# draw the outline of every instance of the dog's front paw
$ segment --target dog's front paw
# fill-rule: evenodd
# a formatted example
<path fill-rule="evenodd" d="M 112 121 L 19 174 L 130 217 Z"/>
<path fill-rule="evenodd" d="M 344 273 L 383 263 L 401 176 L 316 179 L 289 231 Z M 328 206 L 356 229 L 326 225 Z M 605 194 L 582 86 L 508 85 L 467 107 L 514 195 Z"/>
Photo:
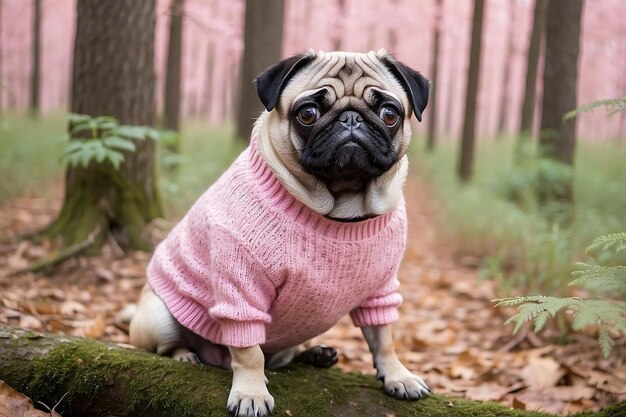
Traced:
<path fill-rule="evenodd" d="M 385 392 L 397 399 L 412 400 L 417 400 L 425 397 L 432 393 L 430 389 L 421 377 L 415 375 L 405 368 L 401 363 L 397 364 L 386 369 L 382 367 L 378 367 L 377 378 L 383 381 Z"/>
<path fill-rule="evenodd" d="M 233 391 L 232 390 L 228 398 L 227 407 L 229 415 L 233 417 L 263 417 L 271 414 L 274 410 L 274 400 L 267 389 L 266 387 L 264 392 L 253 393 L 249 392 Z"/>

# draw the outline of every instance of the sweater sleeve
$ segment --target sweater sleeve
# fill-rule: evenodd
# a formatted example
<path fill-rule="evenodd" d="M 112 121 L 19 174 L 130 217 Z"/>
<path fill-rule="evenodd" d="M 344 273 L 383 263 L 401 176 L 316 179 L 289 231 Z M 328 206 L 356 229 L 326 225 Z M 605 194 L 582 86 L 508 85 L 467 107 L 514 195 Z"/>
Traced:
<path fill-rule="evenodd" d="M 389 324 L 397 320 L 399 317 L 397 309 L 402 303 L 402 297 L 397 290 L 399 286 L 396 272 L 388 279 L 384 283 L 376 292 L 364 301 L 361 305 L 350 312 L 351 318 L 355 326 L 361 327 L 368 326 L 376 326 Z"/>
<path fill-rule="evenodd" d="M 266 325 L 270 323 L 271 318 L 268 312 L 271 305 L 276 296 L 275 287 L 259 263 L 238 239 L 229 232 L 219 227 L 214 227 L 211 231 L 211 262 L 217 275 L 211 281 L 214 303 L 209 310 L 210 317 L 219 323 L 220 330 L 216 336 L 214 342 L 235 347 L 246 347 L 264 343 L 266 338 Z"/>

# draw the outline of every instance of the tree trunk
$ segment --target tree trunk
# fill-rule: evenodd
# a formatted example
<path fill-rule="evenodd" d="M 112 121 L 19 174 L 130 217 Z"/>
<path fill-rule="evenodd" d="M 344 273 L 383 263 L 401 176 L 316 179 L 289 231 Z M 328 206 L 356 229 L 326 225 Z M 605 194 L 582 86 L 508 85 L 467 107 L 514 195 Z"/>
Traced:
<path fill-rule="evenodd" d="M 77 4 L 77 27 L 74 54 L 71 107 L 71 112 L 93 116 L 106 115 L 115 117 L 123 124 L 153 126 L 155 121 L 154 66 L 155 1 L 113 0 L 79 0 Z M 143 235 L 144 226 L 162 213 L 158 196 L 155 172 L 155 144 L 153 140 L 135 140 L 136 152 L 125 152 L 125 159 L 118 172 L 108 164 L 91 162 L 87 168 L 67 166 L 66 175 L 66 190 L 64 203 L 59 216 L 48 230 L 48 234 L 62 236 L 66 244 L 72 245 L 84 240 L 94 230 L 101 229 L 99 244 L 105 233 L 111 233 L 122 248 L 148 249 L 149 245 Z"/>
<path fill-rule="evenodd" d="M 435 0 L 435 8 L 432 57 L 431 71 L 430 75 L 431 79 L 430 98 L 430 105 L 429 110 L 430 114 L 426 149 L 430 152 L 434 151 L 436 138 L 437 105 L 438 97 L 438 73 L 440 50 L 440 36 L 442 24 L 442 4 L 443 0 Z"/>
<path fill-rule="evenodd" d="M 188 364 L 142 351 L 126 349 L 91 340 L 32 332 L 0 327 L 0 378 L 15 389 L 31 397 L 36 405 L 39 401 L 51 407 L 58 403 L 56 410 L 65 417 L 84 416 L 101 417 L 170 416 L 185 417 L 226 415 L 226 402 L 231 381 L 231 372 L 215 368 Z M 438 395 L 414 402 L 396 400 L 384 394 L 380 383 L 372 376 L 343 373 L 335 368 L 322 370 L 303 365 L 292 366 L 265 372 L 269 379 L 268 387 L 275 399 L 277 408 L 275 415 L 360 417 L 393 415 L 399 417 L 409 416 L 454 417 L 458 416 L 547 417 L 551 414 L 511 409 L 498 405 Z M 622 402 L 597 413 L 588 412 L 585 416 L 607 417 L 620 415 L 626 408 Z"/>
<path fill-rule="evenodd" d="M 1 27 L 0 28 L 0 123 L 2 122 L 3 110 L 4 87 L 3 74 L 3 39 Z M 0 22 L 2 22 L 3 10 L 3 1 L 5 0 L 0 0 Z"/>
<path fill-rule="evenodd" d="M 511 69 L 514 52 L 514 32 L 515 14 L 516 2 L 508 2 L 509 12 L 507 40 L 507 44 L 505 54 L 505 60 L 503 68 L 503 74 L 501 87 L 499 111 L 497 133 L 498 131 L 498 137 L 502 137 L 505 133 L 506 127 L 507 116 L 509 112 L 509 86 L 511 82 Z"/>
<path fill-rule="evenodd" d="M 540 57 L 543 34 L 545 30 L 548 0 L 535 0 L 533 23 L 527 54 L 527 65 L 524 94 L 523 102 L 521 110 L 520 128 L 517 145 L 515 160 L 519 162 L 521 160 L 524 146 L 533 135 L 534 118 L 536 106 L 536 89 L 539 57 Z"/>
<path fill-rule="evenodd" d="M 476 107 L 478 89 L 482 34 L 482 28 L 484 9 L 484 0 L 475 0 L 474 5 L 474 13 L 472 27 L 470 60 L 468 74 L 464 120 L 458 169 L 458 174 L 461 181 L 465 182 L 471 178 L 473 171 Z"/>
<path fill-rule="evenodd" d="M 336 25 L 335 30 L 335 34 L 334 38 L 332 42 L 333 46 L 333 49 L 337 51 L 342 50 L 343 40 L 345 30 L 346 18 L 347 7 L 346 0 L 336 0 L 338 9 L 336 18 L 335 23 Z"/>
<path fill-rule="evenodd" d="M 211 111 L 211 98 L 213 94 L 213 81 L 215 62 L 215 47 L 210 40 L 207 47 L 207 56 L 205 64 L 205 81 L 204 92 L 202 100 L 202 105 L 201 114 L 205 117 L 210 117 Z"/>
<path fill-rule="evenodd" d="M 454 113 L 456 100 L 455 97 L 455 93 L 457 92 L 458 76 L 456 72 L 455 63 L 453 62 L 449 62 L 448 67 L 447 83 L 448 93 L 446 99 L 446 107 L 444 115 L 445 118 L 444 123 L 444 127 L 447 137 L 452 137 L 454 133 L 453 131 L 454 127 Z"/>
<path fill-rule="evenodd" d="M 253 80 L 266 68 L 280 60 L 281 56 L 284 10 L 284 0 L 246 0 L 244 47 L 240 82 L 236 130 L 237 137 L 245 141 L 249 140 L 253 124 L 263 110 L 262 104 L 257 96 Z"/>
<path fill-rule="evenodd" d="M 32 116 L 37 117 L 40 111 L 40 97 L 41 49 L 41 0 L 33 0 L 33 15 L 32 26 L 33 30 L 31 65 L 31 82 L 29 110 Z"/>
<path fill-rule="evenodd" d="M 170 11 L 170 24 L 165 85 L 164 96 L 164 127 L 167 129 L 178 131 L 180 127 L 181 76 L 181 64 L 183 21 L 184 0 L 171 0 Z M 178 152 L 178 142 L 177 144 L 170 149 Z"/>
<path fill-rule="evenodd" d="M 563 114 L 577 107 L 578 61 L 583 0 L 551 0 L 548 4 L 546 32 L 546 51 L 543 83 L 544 87 L 542 107 L 541 133 L 539 143 L 540 156 L 572 166 L 574 161 L 576 138 L 576 117 L 563 122 Z M 573 199 L 573 174 L 558 179 L 559 184 L 539 183 L 539 200 L 542 205 L 551 202 L 571 203 Z M 572 217 L 568 213 L 567 220 Z"/>

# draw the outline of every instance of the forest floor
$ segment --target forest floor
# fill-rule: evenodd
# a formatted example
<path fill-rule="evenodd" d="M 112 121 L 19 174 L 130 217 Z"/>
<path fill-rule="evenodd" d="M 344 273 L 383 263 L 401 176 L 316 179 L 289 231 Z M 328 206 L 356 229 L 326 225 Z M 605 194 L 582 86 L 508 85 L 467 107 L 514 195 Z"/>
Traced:
<path fill-rule="evenodd" d="M 494 309 L 496 290 L 492 281 L 478 280 L 477 259 L 455 256 L 451 245 L 440 236 L 427 185 L 413 177 L 407 187 L 409 231 L 407 252 L 399 274 L 404 302 L 401 308 L 401 318 L 394 326 L 395 344 L 400 358 L 409 368 L 423 377 L 434 391 L 478 400 L 495 401 L 517 408 L 565 414 L 585 409 L 599 409 L 608 404 L 626 399 L 626 339 L 618 340 L 609 359 L 603 359 L 593 335 L 571 335 L 567 344 L 557 344 L 557 333 L 549 330 L 538 336 L 524 328 L 517 336 L 511 335 L 511 326 L 502 325 L 512 310 Z M 62 184 L 52 184 L 51 188 L 58 197 L 53 200 L 36 196 L 24 196 L 0 204 L 0 323 L 33 330 L 76 335 L 128 345 L 127 325 L 119 321 L 118 313 L 136 300 L 145 281 L 144 273 L 150 254 L 145 252 L 123 253 L 113 243 L 106 245 L 99 257 L 71 259 L 53 270 L 36 274 L 28 272 L 10 275 L 55 252 L 50 242 L 19 241 L 8 243 L 7 238 L 43 227 L 51 221 L 61 204 Z M 358 329 L 354 328 L 348 319 L 344 319 L 338 325 L 312 342 L 329 344 L 337 348 L 340 354 L 339 368 L 374 375 L 370 355 Z"/>

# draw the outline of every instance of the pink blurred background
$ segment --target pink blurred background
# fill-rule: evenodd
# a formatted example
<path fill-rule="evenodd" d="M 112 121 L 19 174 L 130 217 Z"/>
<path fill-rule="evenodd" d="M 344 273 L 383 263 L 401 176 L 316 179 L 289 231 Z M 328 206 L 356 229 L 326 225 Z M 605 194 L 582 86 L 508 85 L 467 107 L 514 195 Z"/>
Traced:
<path fill-rule="evenodd" d="M 308 48 L 331 50 L 338 45 L 344 50 L 363 51 L 385 47 L 401 60 L 430 77 L 435 0 L 345 0 L 343 10 L 336 0 L 285 0 L 285 18 L 283 55 L 288 56 Z M 232 119 L 242 51 L 244 0 L 186 0 L 183 42 L 182 112 L 185 116 L 203 118 L 214 124 L 226 123 Z M 487 0 L 483 34 L 481 75 L 478 101 L 477 126 L 479 136 L 496 135 L 501 93 L 505 87 L 508 93 L 506 126 L 509 133 L 515 133 L 518 128 L 526 64 L 526 53 L 534 4 L 533 0 Z M 584 5 L 579 80 L 579 105 L 593 100 L 626 96 L 626 0 L 587 0 Z M 462 122 L 473 2 L 468 0 L 444 0 L 440 65 L 438 128 L 453 137 L 458 135 Z M 75 0 L 42 0 L 42 111 L 66 110 L 68 103 L 75 19 Z M 0 105 L 2 109 L 25 110 L 28 103 L 31 47 L 32 2 L 25 0 L 1 0 L 0 33 Z M 578 131 L 582 137 L 594 139 L 626 138 L 626 112 L 610 117 L 600 109 L 579 118 Z M 169 0 L 158 0 L 156 39 L 157 107 L 161 107 L 169 18 Z M 504 64 L 509 48 L 511 53 L 511 72 L 508 80 L 504 80 Z M 541 70 L 537 91 L 541 91 Z"/>

